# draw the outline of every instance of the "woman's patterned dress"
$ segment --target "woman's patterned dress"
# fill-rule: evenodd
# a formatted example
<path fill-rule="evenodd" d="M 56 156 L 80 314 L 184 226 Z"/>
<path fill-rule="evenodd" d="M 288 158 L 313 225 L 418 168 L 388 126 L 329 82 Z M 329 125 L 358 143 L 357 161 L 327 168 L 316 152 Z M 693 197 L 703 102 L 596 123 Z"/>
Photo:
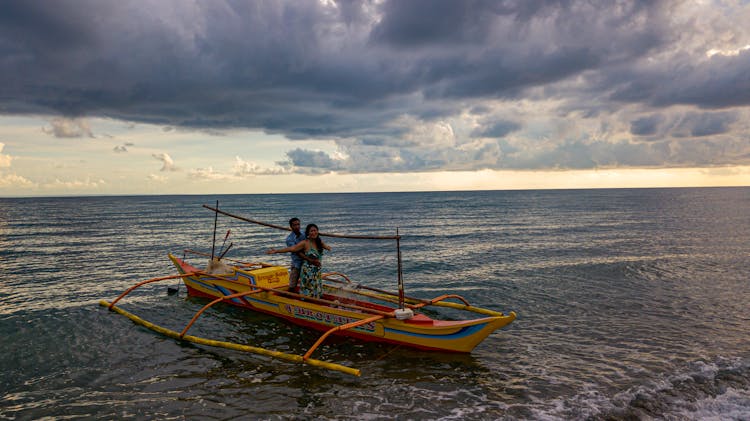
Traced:
<path fill-rule="evenodd" d="M 300 294 L 307 295 L 316 298 L 320 298 L 322 294 L 322 278 L 321 267 L 314 265 L 306 260 L 304 260 L 302 266 L 299 280 L 300 282 Z M 308 257 L 322 261 L 322 253 L 317 250 L 312 246 L 306 253 Z"/>

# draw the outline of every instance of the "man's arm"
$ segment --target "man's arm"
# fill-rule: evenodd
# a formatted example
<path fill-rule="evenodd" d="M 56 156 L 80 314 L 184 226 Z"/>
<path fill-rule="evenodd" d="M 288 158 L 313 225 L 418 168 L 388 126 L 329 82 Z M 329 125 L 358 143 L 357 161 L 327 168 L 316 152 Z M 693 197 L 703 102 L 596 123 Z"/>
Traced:
<path fill-rule="evenodd" d="M 297 252 L 297 255 L 302 259 L 316 266 L 321 266 L 319 259 L 313 258 L 309 256 L 302 252 Z"/>

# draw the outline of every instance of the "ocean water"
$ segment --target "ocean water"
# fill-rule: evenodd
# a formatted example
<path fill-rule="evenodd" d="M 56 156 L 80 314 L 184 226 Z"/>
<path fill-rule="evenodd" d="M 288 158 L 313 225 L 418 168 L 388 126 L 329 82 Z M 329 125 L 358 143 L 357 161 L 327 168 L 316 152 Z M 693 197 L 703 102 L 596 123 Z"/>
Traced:
<path fill-rule="evenodd" d="M 104 197 L 0 199 L 0 419 L 387 419 L 570 420 L 587 419 L 750 420 L 750 188 L 708 188 L 341 194 Z M 283 226 L 292 215 L 318 224 L 323 232 L 383 235 L 401 233 L 404 281 L 408 295 L 430 298 L 449 292 L 460 294 L 473 304 L 500 311 L 516 311 L 518 320 L 487 338 L 469 355 L 433 353 L 343 339 L 331 340 L 314 357 L 360 368 L 361 378 L 239 352 L 182 343 L 147 330 L 96 304 L 101 299 L 110 300 L 139 280 L 176 273 L 165 255 L 188 248 L 210 252 L 215 214 L 200 206 L 218 201 L 223 210 Z M 191 334 L 302 354 L 316 341 L 318 334 L 273 318 L 217 305 L 191 329 Z M 397 281 L 394 243 L 332 239 L 323 269 L 347 273 L 354 281 L 393 290 Z M 175 296 L 166 291 L 179 286 L 176 280 L 140 288 L 120 303 L 123 308 L 159 324 L 179 331 L 206 301 L 187 297 L 183 285 Z M 282 246 L 285 233 L 219 216 L 217 238 L 231 228 L 229 258 L 287 263 L 286 256 L 263 256 L 264 249 Z"/>

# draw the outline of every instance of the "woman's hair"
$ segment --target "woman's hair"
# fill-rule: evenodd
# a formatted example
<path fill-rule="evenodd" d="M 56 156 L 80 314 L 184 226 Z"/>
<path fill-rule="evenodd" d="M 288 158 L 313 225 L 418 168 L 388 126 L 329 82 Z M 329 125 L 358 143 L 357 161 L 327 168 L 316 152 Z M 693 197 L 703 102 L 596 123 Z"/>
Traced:
<path fill-rule="evenodd" d="M 323 243 L 320 237 L 320 235 L 318 235 L 315 239 L 315 244 L 318 251 L 322 254 L 324 250 L 323 247 Z M 309 235 L 311 228 L 315 228 L 319 230 L 318 226 L 315 224 L 308 224 L 306 227 L 305 231 L 305 235 L 309 240 Z"/>

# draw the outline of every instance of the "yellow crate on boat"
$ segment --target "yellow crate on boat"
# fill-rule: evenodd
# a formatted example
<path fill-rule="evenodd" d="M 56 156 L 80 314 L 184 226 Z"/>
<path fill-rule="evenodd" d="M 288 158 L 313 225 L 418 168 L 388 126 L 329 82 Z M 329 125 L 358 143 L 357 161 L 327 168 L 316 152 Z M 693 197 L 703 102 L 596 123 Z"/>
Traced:
<path fill-rule="evenodd" d="M 275 266 L 271 266 L 244 272 L 249 275 L 250 283 L 261 287 L 270 288 L 274 288 L 287 287 L 289 283 L 289 275 L 287 270 L 285 267 Z"/>

